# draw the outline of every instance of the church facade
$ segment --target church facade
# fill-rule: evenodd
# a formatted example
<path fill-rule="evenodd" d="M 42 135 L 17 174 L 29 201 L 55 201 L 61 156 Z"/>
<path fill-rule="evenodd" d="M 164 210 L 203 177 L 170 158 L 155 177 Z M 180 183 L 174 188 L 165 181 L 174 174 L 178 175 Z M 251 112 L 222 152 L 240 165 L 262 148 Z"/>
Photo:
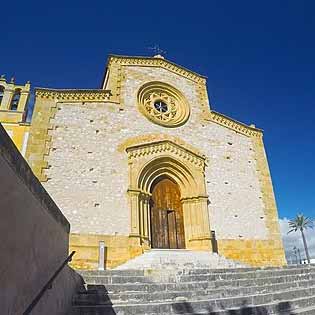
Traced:
<path fill-rule="evenodd" d="M 78 251 L 72 265 L 77 268 L 97 269 L 100 242 L 104 242 L 106 247 L 106 265 L 110 268 L 121 264 L 151 248 L 179 249 L 215 251 L 224 256 L 252 266 L 281 266 L 286 265 L 278 220 L 278 216 L 270 173 L 264 147 L 262 130 L 243 124 L 213 110 L 209 104 L 205 77 L 168 61 L 161 56 L 148 57 L 109 56 L 101 90 L 75 90 L 36 88 L 36 99 L 25 156 L 33 171 L 60 208 L 71 224 L 70 249 Z"/>

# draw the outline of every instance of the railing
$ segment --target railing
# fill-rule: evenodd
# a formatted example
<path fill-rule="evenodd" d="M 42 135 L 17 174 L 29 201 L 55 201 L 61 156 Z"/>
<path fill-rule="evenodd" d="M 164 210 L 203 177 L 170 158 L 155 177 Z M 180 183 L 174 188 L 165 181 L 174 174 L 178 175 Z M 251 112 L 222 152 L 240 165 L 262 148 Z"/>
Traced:
<path fill-rule="evenodd" d="M 33 309 L 37 304 L 40 300 L 41 298 L 47 290 L 52 288 L 52 284 L 55 279 L 65 266 L 66 264 L 67 266 L 68 262 L 71 262 L 72 258 L 75 253 L 75 251 L 72 251 L 71 253 L 65 260 L 62 264 L 48 281 L 42 289 L 34 299 L 28 307 L 23 314 L 24 315 L 29 315 Z"/>

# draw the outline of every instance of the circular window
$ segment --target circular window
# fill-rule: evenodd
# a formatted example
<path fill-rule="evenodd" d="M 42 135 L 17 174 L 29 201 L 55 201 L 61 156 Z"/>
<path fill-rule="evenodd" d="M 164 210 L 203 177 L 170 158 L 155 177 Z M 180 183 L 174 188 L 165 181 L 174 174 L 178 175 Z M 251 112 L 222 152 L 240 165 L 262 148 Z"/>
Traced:
<path fill-rule="evenodd" d="M 167 104 L 161 100 L 156 101 L 154 102 L 154 106 L 157 111 L 161 113 L 163 113 L 167 112 L 168 108 Z"/>
<path fill-rule="evenodd" d="M 149 119 L 154 122 L 167 127 L 174 127 L 179 126 L 186 122 L 188 118 L 190 113 L 190 109 L 188 103 L 180 92 L 171 86 L 167 84 L 160 82 L 151 82 L 146 84 L 139 89 L 138 96 L 138 104 L 141 112 Z"/>

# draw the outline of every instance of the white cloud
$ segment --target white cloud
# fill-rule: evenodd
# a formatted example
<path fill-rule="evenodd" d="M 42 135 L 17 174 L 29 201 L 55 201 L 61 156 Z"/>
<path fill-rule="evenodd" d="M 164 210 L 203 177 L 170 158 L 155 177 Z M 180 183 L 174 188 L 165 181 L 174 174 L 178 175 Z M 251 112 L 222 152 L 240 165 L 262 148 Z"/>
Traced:
<path fill-rule="evenodd" d="M 293 253 L 293 247 L 295 246 L 300 249 L 302 259 L 305 258 L 305 253 L 302 239 L 301 234 L 300 232 L 292 232 L 289 234 L 287 234 L 290 229 L 288 223 L 289 219 L 285 218 L 281 219 L 279 219 L 280 227 L 284 246 L 288 262 L 289 264 L 291 260 L 295 262 L 295 257 Z M 308 246 L 309 251 L 311 258 L 315 258 L 315 229 L 307 229 L 305 232 L 306 239 Z"/>

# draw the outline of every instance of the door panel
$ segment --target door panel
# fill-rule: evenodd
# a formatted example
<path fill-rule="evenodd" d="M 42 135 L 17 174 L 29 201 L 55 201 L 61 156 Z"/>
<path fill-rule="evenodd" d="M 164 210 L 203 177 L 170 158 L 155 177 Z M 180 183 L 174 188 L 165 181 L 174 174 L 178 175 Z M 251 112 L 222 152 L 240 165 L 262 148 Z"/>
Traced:
<path fill-rule="evenodd" d="M 180 199 L 180 191 L 178 185 L 169 179 L 166 178 L 159 181 L 154 187 L 152 191 L 151 210 L 151 228 L 152 234 L 151 236 L 153 248 L 185 248 L 184 228 L 183 219 L 183 214 L 182 205 Z"/>

